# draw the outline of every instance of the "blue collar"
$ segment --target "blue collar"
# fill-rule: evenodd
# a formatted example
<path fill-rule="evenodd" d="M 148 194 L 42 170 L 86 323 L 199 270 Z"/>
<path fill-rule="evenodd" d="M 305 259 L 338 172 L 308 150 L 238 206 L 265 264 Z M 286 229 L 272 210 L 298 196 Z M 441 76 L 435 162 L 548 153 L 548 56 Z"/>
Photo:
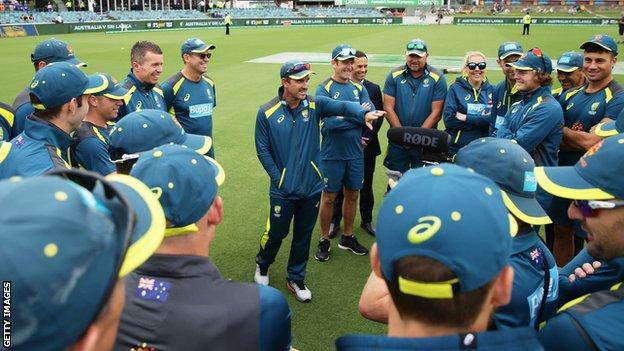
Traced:
<path fill-rule="evenodd" d="M 134 74 L 132 70 L 131 68 L 127 76 L 137 88 L 138 89 L 144 92 L 148 92 L 149 91 L 155 87 L 155 84 L 149 84 L 141 82 Z"/>
<path fill-rule="evenodd" d="M 72 137 L 53 124 L 32 115 L 27 117 L 25 122 L 24 133 L 29 137 L 36 140 L 48 143 L 57 147 L 62 150 L 66 150 L 71 145 Z"/>
<path fill-rule="evenodd" d="M 528 226 L 520 232 L 513 238 L 512 245 L 512 255 L 520 253 L 525 251 L 535 246 L 541 241 L 534 228 L 530 226 Z"/>

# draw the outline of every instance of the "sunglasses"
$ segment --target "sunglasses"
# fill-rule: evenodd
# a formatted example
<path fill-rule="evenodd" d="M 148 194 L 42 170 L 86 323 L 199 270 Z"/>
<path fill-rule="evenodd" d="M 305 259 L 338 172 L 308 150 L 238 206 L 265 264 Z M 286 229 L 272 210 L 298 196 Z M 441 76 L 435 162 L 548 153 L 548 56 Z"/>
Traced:
<path fill-rule="evenodd" d="M 604 209 L 612 209 L 624 206 L 624 201 L 620 200 L 603 201 L 585 200 L 574 200 L 573 202 L 574 206 L 580 210 L 584 217 L 594 217 L 598 216 L 599 210 Z"/>
<path fill-rule="evenodd" d="M 418 50 L 425 51 L 426 49 L 424 44 L 420 43 L 408 43 L 407 45 L 407 49 L 410 50 Z"/>
<path fill-rule="evenodd" d="M 483 70 L 487 67 L 487 63 L 485 62 L 473 63 L 475 62 L 471 62 L 466 65 L 469 70 L 475 70 L 478 68 L 479 70 Z"/>
<path fill-rule="evenodd" d="M 196 54 L 199 58 L 203 60 L 209 58 L 207 59 L 211 58 L 212 53 L 199 53 L 201 54 Z"/>
<path fill-rule="evenodd" d="M 69 180 L 80 186 L 93 194 L 95 189 L 101 187 L 103 191 L 104 198 L 108 201 L 116 202 L 121 205 L 125 215 L 120 222 L 125 219 L 125 223 L 124 232 L 122 238 L 122 249 L 121 253 L 117 258 L 114 269 L 115 274 L 112 275 L 106 289 L 106 293 L 103 298 L 94 316 L 94 321 L 108 302 L 108 301 L 113 292 L 119 278 L 119 273 L 131 242 L 132 235 L 136 222 L 136 216 L 130 204 L 123 194 L 119 191 L 109 182 L 100 175 L 94 172 L 80 171 L 76 169 L 58 169 L 45 173 L 48 175 L 59 176 Z M 103 203 L 98 203 L 98 206 L 108 207 Z"/>
<path fill-rule="evenodd" d="M 352 48 L 342 48 L 340 52 L 335 55 L 332 59 L 335 59 L 339 57 L 354 56 L 355 56 L 356 53 L 354 49 Z"/>
<path fill-rule="evenodd" d="M 547 66 L 545 61 L 543 57 L 543 54 L 540 48 L 536 47 L 531 49 L 528 51 L 532 53 L 536 56 L 540 58 L 542 63 L 543 71 L 545 71 Z"/>
<path fill-rule="evenodd" d="M 311 69 L 311 65 L 308 63 L 299 63 L 288 69 L 285 76 L 288 76 L 300 73 Z"/>

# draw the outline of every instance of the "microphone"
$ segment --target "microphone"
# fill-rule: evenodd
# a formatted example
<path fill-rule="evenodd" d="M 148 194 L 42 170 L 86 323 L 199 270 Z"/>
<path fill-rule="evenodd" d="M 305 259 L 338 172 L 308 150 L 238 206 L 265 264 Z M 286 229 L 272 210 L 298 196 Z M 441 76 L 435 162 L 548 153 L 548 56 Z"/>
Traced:
<path fill-rule="evenodd" d="M 441 130 L 416 127 L 395 127 L 389 129 L 387 133 L 388 140 L 393 143 L 410 148 L 415 148 L 421 151 L 422 157 L 424 161 L 437 163 L 442 162 L 449 162 L 452 160 L 448 155 L 448 150 L 451 138 L 449 134 Z"/>

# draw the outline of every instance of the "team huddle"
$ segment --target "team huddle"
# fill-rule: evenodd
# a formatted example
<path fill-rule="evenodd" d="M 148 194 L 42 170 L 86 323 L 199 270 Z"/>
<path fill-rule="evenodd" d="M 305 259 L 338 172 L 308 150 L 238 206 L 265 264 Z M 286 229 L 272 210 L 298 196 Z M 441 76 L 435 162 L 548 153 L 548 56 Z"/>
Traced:
<path fill-rule="evenodd" d="M 331 259 L 331 240 L 339 235 L 337 247 L 359 256 L 370 255 L 372 270 L 360 297 L 359 310 L 363 317 L 388 325 L 388 335 L 346 335 L 336 340 L 337 350 L 479 349 L 484 350 L 614 350 L 624 348 L 622 266 L 624 253 L 624 89 L 612 78 L 619 47 L 609 35 L 595 35 L 575 50 L 561 54 L 554 68 L 550 57 L 538 47 L 525 51 L 518 42 L 503 42 L 496 57 L 505 79 L 496 85 L 487 80 L 487 57 L 477 50 L 466 53 L 460 75 L 448 87 L 444 71 L 428 65 L 428 43 L 418 38 L 406 44 L 405 63 L 387 73 L 383 88 L 367 79 L 368 55 L 344 43 L 331 50 L 332 75 L 319 84 L 314 95 L 308 94 L 312 65 L 299 59 L 281 65 L 278 94 L 259 107 L 255 123 L 255 146 L 259 160 L 270 180 L 268 217 L 255 259 L 254 284 L 225 280 L 209 257 L 210 247 L 223 216 L 223 201 L 217 193 L 227 174 L 217 160 L 212 126 L 216 99 L 215 82 L 206 75 L 214 46 L 194 37 L 181 44 L 182 69 L 159 85 L 164 53 L 156 43 L 140 40 L 131 48 L 131 70 L 121 84 L 107 72 L 87 75 L 79 68 L 85 66 L 66 42 L 51 38 L 38 44 L 31 55 L 36 75 L 10 106 L 0 103 L 0 200 L 12 205 L 0 213 L 3 264 L 0 273 L 13 292 L 12 334 L 8 345 L 16 349 L 145 350 L 292 350 L 298 342 L 291 337 L 291 312 L 282 292 L 270 286 L 269 270 L 292 226 L 286 286 L 300 303 L 313 300 L 305 277 L 315 224 L 320 221 L 320 234 L 314 258 L 321 263 Z M 436 129 L 442 119 L 450 140 L 448 153 L 453 162 L 429 165 L 418 148 L 389 140 L 382 163 L 392 177 L 374 223 L 373 174 L 382 149 L 377 135 L 385 118 L 391 128 L 414 127 Z M 362 229 L 377 239 L 370 249 L 361 244 L 353 233 L 359 203 Z M 562 88 L 551 89 L 553 69 Z M 546 243 L 538 234 L 545 225 Z"/>

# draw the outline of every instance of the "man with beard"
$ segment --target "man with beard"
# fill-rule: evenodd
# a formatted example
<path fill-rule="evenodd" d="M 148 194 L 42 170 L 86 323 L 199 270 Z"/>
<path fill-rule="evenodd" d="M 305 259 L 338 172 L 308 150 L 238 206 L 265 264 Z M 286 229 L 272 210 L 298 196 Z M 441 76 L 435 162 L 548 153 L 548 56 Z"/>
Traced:
<path fill-rule="evenodd" d="M 552 91 L 552 95 L 562 103 L 566 93 L 580 88 L 587 82 L 583 70 L 583 54 L 572 51 L 563 53 L 559 58 L 555 67 L 557 75 L 557 79 L 561 85 L 560 88 L 554 89 Z"/>
<path fill-rule="evenodd" d="M 181 54 L 184 65 L 183 69 L 169 78 L 162 86 L 167 110 L 175 117 L 187 133 L 202 135 L 212 137 L 213 121 L 213 110 L 216 105 L 215 82 L 205 75 L 208 63 L 212 54 L 210 50 L 216 49 L 214 45 L 208 45 L 198 38 L 191 38 L 182 43 Z M 214 145 L 207 155 L 214 158 Z"/>
<path fill-rule="evenodd" d="M 426 43 L 420 39 L 413 39 L 406 46 L 406 64 L 395 68 L 387 75 L 383 91 L 384 95 L 384 109 L 387 113 L 386 117 L 391 127 L 409 126 L 413 127 L 436 128 L 440 119 L 447 91 L 446 79 L 441 71 L 427 64 L 427 60 L 429 55 Z M 423 165 L 418 150 L 409 149 L 393 143 L 389 143 L 386 156 L 384 162 L 384 166 L 391 170 L 403 173 L 412 168 Z"/>
<path fill-rule="evenodd" d="M 545 190 L 557 196 L 573 200 L 568 209 L 568 215 L 572 219 L 580 222 L 581 226 L 587 233 L 587 252 L 594 258 L 607 261 L 611 264 L 621 263 L 624 255 L 624 182 L 621 176 L 624 171 L 624 165 L 621 161 L 624 156 L 624 134 L 618 134 L 591 147 L 578 161 L 574 166 L 546 167 L 536 167 L 535 172 L 538 183 Z M 621 316 L 624 312 L 624 286 L 620 281 L 609 289 L 592 293 L 569 302 L 560 309 L 558 315 L 549 320 L 540 333 L 540 340 L 547 350 L 616 350 L 624 348 L 624 341 L 621 336 L 621 331 L 624 326 Z"/>
<path fill-rule="evenodd" d="M 563 138 L 559 155 L 559 166 L 573 166 L 583 154 L 593 145 L 602 139 L 589 131 L 599 123 L 615 119 L 624 107 L 624 88 L 613 79 L 612 72 L 617 61 L 618 48 L 614 40 L 606 35 L 595 35 L 579 47 L 584 50 L 583 71 L 587 77 L 587 84 L 582 86 L 578 89 L 570 90 L 561 99 L 564 115 Z M 558 265 L 563 266 L 577 253 L 582 249 L 583 243 L 582 239 L 585 235 L 579 227 L 575 229 L 574 224 L 566 215 L 566 210 L 569 205 L 569 201 L 561 199 L 555 199 L 549 211 L 554 223 L 554 234 L 553 253 L 557 260 Z M 574 233 L 582 238 L 574 241 Z"/>
<path fill-rule="evenodd" d="M 496 136 L 496 124 L 504 122 L 504 117 L 509 110 L 510 106 L 522 98 L 516 87 L 514 75 L 515 71 L 513 67 L 507 64 L 515 62 L 523 55 L 523 50 L 520 44 L 516 42 L 504 42 L 499 46 L 497 63 L 500 67 L 504 74 L 505 79 L 499 83 L 494 87 L 492 95 L 493 103 L 491 114 L 490 127 L 490 136 Z"/>

